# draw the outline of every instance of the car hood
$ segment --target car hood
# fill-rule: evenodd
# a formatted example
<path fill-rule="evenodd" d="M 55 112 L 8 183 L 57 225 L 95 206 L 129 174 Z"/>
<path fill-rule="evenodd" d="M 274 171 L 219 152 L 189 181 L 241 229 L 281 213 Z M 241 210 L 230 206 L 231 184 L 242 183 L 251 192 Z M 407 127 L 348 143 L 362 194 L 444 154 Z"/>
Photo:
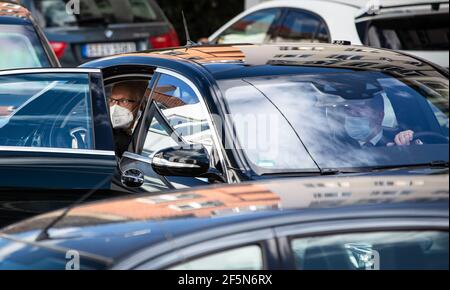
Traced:
<path fill-rule="evenodd" d="M 158 226 L 163 223 L 175 222 L 205 225 L 212 221 L 250 220 L 264 216 L 272 216 L 292 211 L 326 209 L 378 204 L 442 201 L 448 204 L 449 190 L 449 177 L 448 172 L 444 174 L 428 175 L 407 175 L 337 176 L 310 178 L 288 178 L 225 186 L 215 186 L 157 194 L 147 194 L 83 204 L 74 208 L 60 221 L 52 229 L 51 235 L 58 238 L 82 235 L 100 236 L 126 235 L 150 226 Z M 1 233 L 32 238 L 54 219 L 61 215 L 62 211 L 54 211 L 2 229 Z"/>
<path fill-rule="evenodd" d="M 37 246 L 41 249 L 56 249 L 61 252 L 69 249 L 89 253 L 110 261 L 119 261 L 140 250 L 153 246 L 159 245 L 168 251 L 173 251 L 174 244 L 167 243 L 168 237 L 175 239 L 194 234 L 205 235 L 220 228 L 220 235 L 235 233 L 246 226 L 255 229 L 273 224 L 290 217 L 297 219 L 313 220 L 380 216 L 385 218 L 411 216 L 448 218 L 449 177 L 447 173 L 437 175 L 398 175 L 329 177 L 311 178 L 290 178 L 224 186 L 218 186 L 157 194 L 148 194 L 84 204 L 74 208 L 47 231 L 44 239 L 36 241 L 44 228 L 61 215 L 62 211 L 47 213 L 8 227 L 0 231 L 0 245 L 6 241 L 14 248 L 19 246 L 25 250 Z M 0 246 L 0 258 L 4 250 Z"/>

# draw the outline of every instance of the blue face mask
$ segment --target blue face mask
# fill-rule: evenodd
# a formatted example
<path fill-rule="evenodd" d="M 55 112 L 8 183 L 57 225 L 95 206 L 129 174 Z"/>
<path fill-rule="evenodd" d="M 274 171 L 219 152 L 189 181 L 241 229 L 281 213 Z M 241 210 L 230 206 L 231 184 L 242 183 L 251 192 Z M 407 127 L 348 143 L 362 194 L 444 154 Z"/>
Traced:
<path fill-rule="evenodd" d="M 347 116 L 345 119 L 345 129 L 348 135 L 352 138 L 358 141 L 366 141 L 369 136 L 370 136 L 372 131 L 370 125 L 370 119 L 365 117 L 353 117 Z"/>

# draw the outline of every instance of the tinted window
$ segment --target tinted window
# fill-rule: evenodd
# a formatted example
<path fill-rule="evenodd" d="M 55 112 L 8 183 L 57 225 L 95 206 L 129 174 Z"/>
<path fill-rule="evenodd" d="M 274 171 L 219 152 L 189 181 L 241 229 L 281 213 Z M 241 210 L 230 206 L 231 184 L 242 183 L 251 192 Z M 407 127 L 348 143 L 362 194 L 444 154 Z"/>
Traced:
<path fill-rule="evenodd" d="M 424 164 L 439 160 L 448 161 L 449 124 L 448 119 L 448 79 L 440 77 L 408 77 L 398 79 L 380 72 L 359 72 L 351 73 L 252 78 L 243 80 L 222 81 L 220 85 L 224 93 L 240 145 L 257 172 L 263 173 L 276 172 L 280 170 L 301 171 L 317 169 L 316 164 L 321 168 L 355 168 L 397 166 Z M 409 140 L 398 141 L 404 137 Z"/>
<path fill-rule="evenodd" d="M 264 266 L 262 252 L 260 246 L 247 246 L 249 247 L 240 248 L 222 252 L 209 255 L 205 257 L 193 260 L 187 263 L 181 264 L 169 269 L 172 270 L 263 270 Z"/>
<path fill-rule="evenodd" d="M 444 14 L 416 15 L 407 17 L 401 17 L 389 19 L 382 19 L 358 23 L 358 28 L 360 37 L 365 45 L 380 48 L 386 48 L 400 50 L 424 50 L 428 51 L 439 50 L 449 50 L 449 15 L 448 12 Z"/>
<path fill-rule="evenodd" d="M 386 232 L 366 233 L 348 234 L 308 238 L 293 239 L 291 245 L 297 269 L 302 270 L 391 270 L 448 269 L 449 243 L 449 237 L 448 232 L 433 232 Z"/>
<path fill-rule="evenodd" d="M 211 153 L 212 147 L 212 143 L 211 132 L 201 103 L 197 96 L 190 86 L 178 79 L 170 76 L 163 75 L 159 80 L 155 90 L 152 96 L 152 100 L 158 107 L 161 112 L 165 122 L 162 122 L 155 118 L 151 122 L 148 134 L 145 140 L 142 154 L 147 157 L 159 150 L 177 145 L 177 136 L 181 137 L 185 143 L 196 144 L 203 144 Z M 176 134 L 172 135 L 173 131 Z"/>
<path fill-rule="evenodd" d="M 317 42 L 326 43 L 330 42 L 328 30 L 326 24 L 317 16 L 313 14 L 303 11 L 297 10 L 292 10 L 288 12 L 288 13 L 284 21 L 278 32 L 276 39 L 277 42 Z"/>
<path fill-rule="evenodd" d="M 113 0 L 79 0 L 80 14 L 71 14 L 66 12 L 66 3 L 69 1 L 59 0 L 35 0 L 37 11 L 35 17 L 41 21 L 45 27 L 83 26 L 88 25 L 98 25 L 101 23 L 111 24 L 122 23 L 140 23 L 162 21 L 163 19 L 159 9 L 152 0 L 123 0 L 119 1 Z"/>
<path fill-rule="evenodd" d="M 281 13 L 281 9 L 267 9 L 269 10 L 264 10 L 253 13 L 239 20 L 235 23 L 218 37 L 217 43 L 221 44 L 234 43 L 263 43 L 267 40 L 269 36 L 269 32 L 272 26 L 276 21 L 279 17 Z"/>
<path fill-rule="evenodd" d="M 93 137 L 89 80 L 88 75 L 80 74 L 60 74 L 56 75 L 46 74 L 31 74 L 27 75 L 0 76 L 0 146 L 41 147 L 81 149 L 93 149 Z"/>
<path fill-rule="evenodd" d="M 44 67 L 49 67 L 50 64 L 40 41 L 37 36 L 33 26 L 29 25 L 28 26 L 10 25 L 0 25 L 0 70 L 21 68 Z"/>

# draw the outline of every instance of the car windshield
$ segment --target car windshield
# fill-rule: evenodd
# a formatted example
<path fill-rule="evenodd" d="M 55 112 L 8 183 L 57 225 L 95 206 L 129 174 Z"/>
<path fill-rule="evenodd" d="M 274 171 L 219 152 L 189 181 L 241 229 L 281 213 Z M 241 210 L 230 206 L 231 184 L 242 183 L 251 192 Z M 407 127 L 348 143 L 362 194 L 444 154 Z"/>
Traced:
<path fill-rule="evenodd" d="M 83 0 L 73 2 L 80 3 L 71 6 L 66 3 L 70 2 L 63 0 L 34 0 L 37 8 L 35 17 L 42 23 L 44 27 L 86 26 L 104 24 L 118 24 L 141 23 L 154 22 L 163 20 L 162 16 L 160 11 L 152 0 L 124 0 L 120 1 L 112 0 Z M 72 13 L 67 13 L 67 10 L 74 12 Z"/>
<path fill-rule="evenodd" d="M 0 70 L 21 68 L 40 67 L 49 67 L 50 64 L 41 43 L 36 35 L 34 28 L 30 25 L 23 26 L 21 25 L 0 25 Z"/>
<path fill-rule="evenodd" d="M 346 72 L 311 75 L 297 75 L 253 78 L 234 80 L 224 80 L 219 83 L 224 94 L 239 145 L 234 145 L 233 149 L 242 149 L 255 172 L 262 174 L 283 172 L 314 171 L 321 169 L 342 169 L 394 167 L 426 164 L 437 161 L 448 162 L 449 122 L 448 116 L 449 110 L 448 79 L 437 74 L 433 77 L 412 77 L 398 78 L 379 72 Z"/>

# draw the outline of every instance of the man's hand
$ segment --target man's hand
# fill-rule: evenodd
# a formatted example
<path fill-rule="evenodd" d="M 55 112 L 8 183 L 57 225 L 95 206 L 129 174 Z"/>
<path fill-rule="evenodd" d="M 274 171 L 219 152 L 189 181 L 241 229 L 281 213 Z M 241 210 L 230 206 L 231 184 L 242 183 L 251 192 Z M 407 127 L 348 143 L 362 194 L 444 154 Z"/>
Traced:
<path fill-rule="evenodd" d="M 395 144 L 398 146 L 403 146 L 410 145 L 414 138 L 414 131 L 410 130 L 406 130 L 408 131 L 399 132 L 401 133 L 397 134 L 394 140 Z"/>
<path fill-rule="evenodd" d="M 409 146 L 413 140 L 414 138 L 414 131 L 410 130 L 409 130 L 398 133 L 395 137 L 394 142 L 388 144 L 388 146 Z"/>

